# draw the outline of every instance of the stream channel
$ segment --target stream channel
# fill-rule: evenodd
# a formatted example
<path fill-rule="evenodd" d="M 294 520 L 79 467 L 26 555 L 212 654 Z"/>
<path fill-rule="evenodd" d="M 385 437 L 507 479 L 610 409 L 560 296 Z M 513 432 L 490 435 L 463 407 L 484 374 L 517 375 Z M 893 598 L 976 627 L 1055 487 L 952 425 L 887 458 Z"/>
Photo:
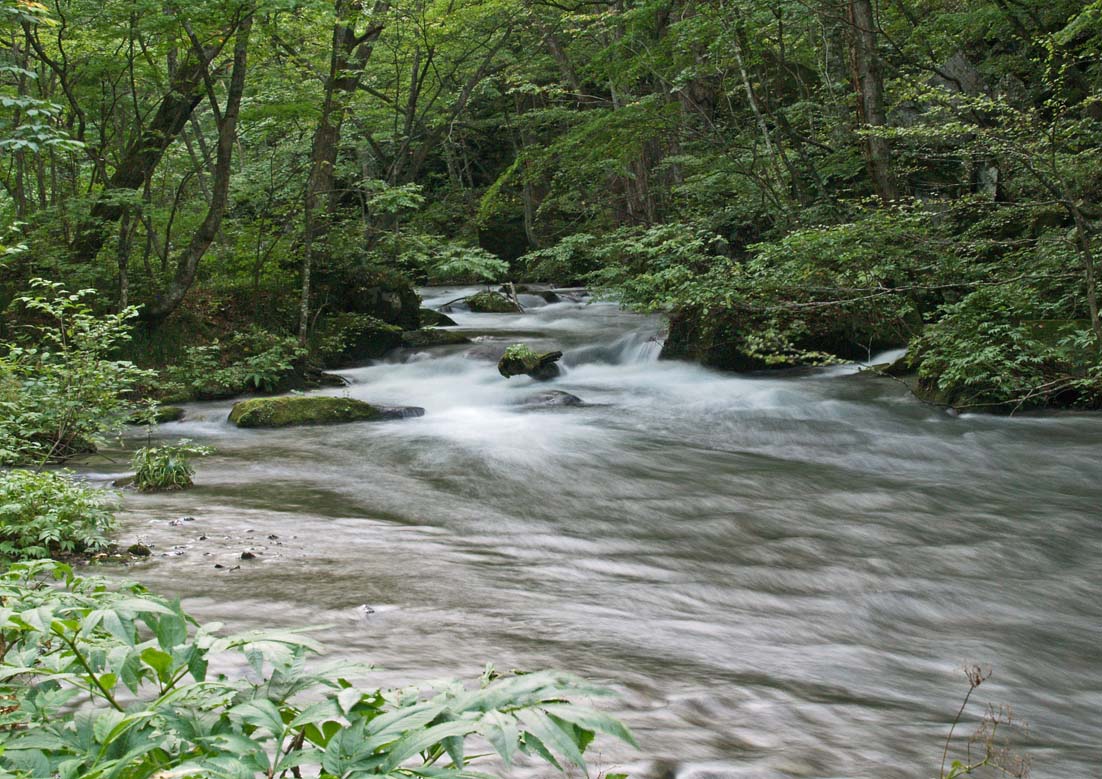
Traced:
<path fill-rule="evenodd" d="M 551 304 L 523 295 L 525 314 L 451 314 L 476 343 L 397 354 L 368 366 L 339 371 L 351 385 L 321 392 L 426 409 L 423 419 L 274 430 L 238 430 L 225 421 L 231 402 L 192 403 L 183 421 L 161 426 L 159 439 L 190 438 L 218 450 L 198 463 L 197 486 L 184 493 L 125 495 L 120 542 L 152 544 L 154 557 L 123 572 L 230 630 L 326 624 L 318 634 L 334 656 L 377 664 L 374 684 L 388 686 L 452 675 L 475 679 L 487 661 L 502 669 L 563 668 L 610 686 L 621 696 L 608 707 L 634 728 L 642 751 L 601 738 L 592 757 L 591 772 L 627 770 L 635 777 L 929 777 L 937 774 L 945 734 L 967 688 L 962 664 L 991 666 L 994 676 L 979 689 L 961 732 L 972 732 L 985 703 L 1009 704 L 1030 729 L 1011 733 L 1016 747 L 1032 754 L 1034 778 L 1102 777 L 1102 415 L 954 416 L 914 399 L 901 384 L 846 366 L 788 375 L 738 376 L 659 359 L 661 322 L 580 298 Z M 564 376 L 548 384 L 499 377 L 493 361 L 504 345 L 523 340 L 537 349 L 563 349 Z M 534 409 L 523 401 L 549 389 L 568 390 L 590 406 Z M 474 289 L 423 289 L 427 307 L 438 306 Z M 122 462 L 88 475 L 103 482 L 123 475 Z"/>

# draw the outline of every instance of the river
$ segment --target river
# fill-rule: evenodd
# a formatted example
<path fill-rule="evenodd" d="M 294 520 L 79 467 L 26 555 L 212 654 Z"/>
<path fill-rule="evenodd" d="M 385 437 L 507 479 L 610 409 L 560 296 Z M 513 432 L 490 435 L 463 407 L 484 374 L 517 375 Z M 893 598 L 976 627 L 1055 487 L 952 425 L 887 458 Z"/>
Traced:
<path fill-rule="evenodd" d="M 154 558 L 126 572 L 161 593 L 181 596 L 192 613 L 237 629 L 328 624 L 319 634 L 334 654 L 378 664 L 377 684 L 388 685 L 455 674 L 475 678 L 487 661 L 502 669 L 564 668 L 609 685 L 622 696 L 612 707 L 636 732 L 642 752 L 602 739 L 593 758 L 593 772 L 627 770 L 637 777 L 929 777 L 937 774 L 945 734 L 967 687 L 961 665 L 976 662 L 993 668 L 960 732 L 971 732 L 985 702 L 1010 705 L 1030 729 L 1011 731 L 1015 745 L 1032 754 L 1035 778 L 1102 776 L 1102 415 L 954 416 L 917 401 L 897 382 L 842 367 L 783 376 L 736 376 L 658 359 L 660 322 L 601 303 L 524 298 L 526 314 L 452 314 L 477 343 L 402 354 L 366 367 L 340 371 L 352 384 L 325 393 L 426 408 L 423 419 L 272 431 L 239 431 L 225 421 L 231 403 L 193 404 L 182 422 L 161 426 L 160 438 L 188 437 L 218 450 L 198 464 L 197 487 L 184 493 L 125 496 L 121 537 L 153 544 Z M 516 340 L 565 351 L 566 375 L 548 385 L 499 377 L 489 354 Z M 574 393 L 590 406 L 534 410 L 518 404 L 549 387 Z M 470 289 L 426 289 L 426 304 L 438 305 Z"/>

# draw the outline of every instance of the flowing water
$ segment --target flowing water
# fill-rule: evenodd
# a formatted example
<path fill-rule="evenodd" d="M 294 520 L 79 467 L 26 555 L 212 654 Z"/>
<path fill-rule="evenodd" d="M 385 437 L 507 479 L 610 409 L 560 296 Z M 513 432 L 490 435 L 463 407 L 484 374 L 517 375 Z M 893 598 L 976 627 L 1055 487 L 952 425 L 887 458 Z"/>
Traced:
<path fill-rule="evenodd" d="M 1006 418 L 950 415 L 914 400 L 900 384 L 847 367 L 787 376 L 735 376 L 657 359 L 659 323 L 606 304 L 521 298 L 530 307 L 524 315 L 452 314 L 477 343 L 412 353 L 343 373 L 351 386 L 327 391 L 375 402 L 424 406 L 423 419 L 272 431 L 238 431 L 225 421 L 230 403 L 189 405 L 185 421 L 161 427 L 161 438 L 189 437 L 218 448 L 199 465 L 196 488 L 180 494 L 126 496 L 123 537 L 154 544 L 155 558 L 126 572 L 160 592 L 182 596 L 192 612 L 235 629 L 329 624 L 320 635 L 336 655 L 374 662 L 382 685 L 456 674 L 474 678 L 488 660 L 502 669 L 560 667 L 609 684 L 623 696 L 613 705 L 640 737 L 641 753 L 604 739 L 593 766 L 648 777 L 927 777 L 937 774 L 945 732 L 968 686 L 959 670 L 964 662 L 990 665 L 995 672 L 974 700 L 1010 704 L 1031 728 L 1012 735 L 1033 756 L 1035 778 L 1102 776 L 1102 417 L 1085 415 Z M 565 376 L 549 385 L 499 377 L 491 360 L 519 334 L 532 345 L 564 349 Z M 552 387 L 584 398 L 586 407 L 532 409 L 522 401 Z M 427 304 L 440 305 L 467 290 L 426 290 Z M 260 553 L 255 561 L 238 560 L 245 549 Z"/>

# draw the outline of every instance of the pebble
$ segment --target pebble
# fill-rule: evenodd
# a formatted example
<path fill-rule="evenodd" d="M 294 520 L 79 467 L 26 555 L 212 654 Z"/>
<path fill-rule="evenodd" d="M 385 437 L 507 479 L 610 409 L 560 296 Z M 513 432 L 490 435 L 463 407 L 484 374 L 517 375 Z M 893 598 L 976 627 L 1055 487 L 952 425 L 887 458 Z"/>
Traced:
<path fill-rule="evenodd" d="M 251 560 L 255 559 L 257 555 L 254 552 L 246 551 L 241 553 L 240 559 L 245 560 Z"/>

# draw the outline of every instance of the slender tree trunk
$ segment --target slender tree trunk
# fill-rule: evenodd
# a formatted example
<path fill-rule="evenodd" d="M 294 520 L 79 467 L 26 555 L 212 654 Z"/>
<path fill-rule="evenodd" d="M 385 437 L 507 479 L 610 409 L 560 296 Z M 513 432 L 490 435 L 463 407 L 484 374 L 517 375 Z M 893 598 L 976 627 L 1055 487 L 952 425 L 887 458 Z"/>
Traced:
<path fill-rule="evenodd" d="M 364 33 L 357 35 L 355 29 L 355 17 L 360 5 L 349 0 L 336 0 L 330 64 L 325 84 L 321 115 L 312 142 L 310 171 L 307 179 L 304 197 L 304 234 L 300 305 L 299 340 L 304 344 L 308 336 L 312 277 L 318 263 L 315 255 L 328 228 L 328 222 L 338 202 L 334 184 L 341 130 L 348 99 L 357 89 L 376 42 L 383 29 L 383 18 L 389 8 L 389 0 L 377 0 L 369 26 Z M 320 199 L 324 197 L 326 204 L 325 212 L 319 213 Z"/>
<path fill-rule="evenodd" d="M 849 0 L 849 19 L 851 27 L 851 51 L 859 120 L 864 127 L 873 130 L 887 126 L 882 67 L 877 45 L 877 25 L 871 0 Z M 886 138 L 871 134 L 864 137 L 864 147 L 869 173 L 878 196 L 886 204 L 896 201 L 899 196 L 898 188 L 892 172 L 890 147 Z"/>

